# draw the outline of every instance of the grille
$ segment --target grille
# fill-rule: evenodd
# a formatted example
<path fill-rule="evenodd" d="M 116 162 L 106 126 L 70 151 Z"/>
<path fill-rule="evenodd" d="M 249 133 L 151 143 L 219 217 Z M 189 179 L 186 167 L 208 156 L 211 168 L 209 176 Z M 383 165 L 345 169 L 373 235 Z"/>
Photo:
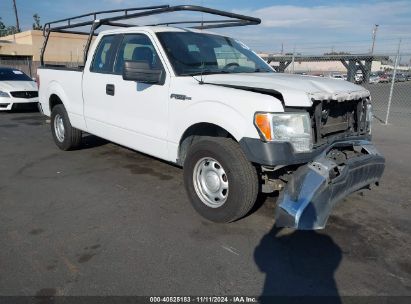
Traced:
<path fill-rule="evenodd" d="M 38 92 L 36 91 L 13 91 L 15 92 L 10 92 L 11 95 L 16 98 L 24 98 L 26 99 L 38 97 Z"/>
<path fill-rule="evenodd" d="M 310 112 L 313 127 L 314 141 L 315 144 L 321 144 L 327 141 L 331 138 L 334 139 L 340 137 L 356 136 L 366 134 L 366 107 L 367 99 L 361 100 L 355 100 L 342 102 L 334 101 L 314 101 L 314 105 Z"/>

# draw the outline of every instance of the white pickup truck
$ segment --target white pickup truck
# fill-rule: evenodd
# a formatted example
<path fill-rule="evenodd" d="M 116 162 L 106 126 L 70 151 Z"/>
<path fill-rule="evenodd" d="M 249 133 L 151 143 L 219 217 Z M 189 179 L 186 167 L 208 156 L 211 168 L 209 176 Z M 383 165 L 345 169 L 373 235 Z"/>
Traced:
<path fill-rule="evenodd" d="M 82 132 L 86 132 L 183 167 L 186 192 L 193 206 L 203 217 L 215 222 L 231 222 L 245 216 L 253 206 L 259 192 L 279 192 L 275 224 L 300 229 L 316 229 L 323 228 L 335 203 L 351 193 L 378 183 L 384 170 L 384 159 L 371 144 L 371 100 L 369 92 L 360 86 L 344 81 L 322 78 L 277 73 L 243 43 L 234 39 L 196 29 L 157 25 L 120 28 L 100 32 L 90 48 L 84 66 L 74 69 L 45 65 L 38 69 L 39 96 L 43 114 L 51 117 L 51 130 L 56 145 L 64 151 L 81 147 Z M 94 19 L 91 25 L 108 24 L 107 19 Z M 48 24 L 45 32 L 54 30 Z"/>

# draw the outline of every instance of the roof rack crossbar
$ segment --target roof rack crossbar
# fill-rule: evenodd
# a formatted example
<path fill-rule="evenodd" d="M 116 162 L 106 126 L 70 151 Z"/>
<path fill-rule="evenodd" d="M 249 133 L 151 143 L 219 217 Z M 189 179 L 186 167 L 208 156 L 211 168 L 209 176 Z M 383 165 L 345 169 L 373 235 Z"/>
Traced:
<path fill-rule="evenodd" d="M 146 11 L 130 14 L 122 16 L 117 16 L 105 18 L 100 20 L 103 25 L 107 21 L 114 21 L 128 19 L 143 17 L 165 13 L 175 12 L 180 11 L 193 11 L 206 13 L 208 14 L 222 16 L 236 19 L 247 22 L 249 24 L 257 24 L 261 23 L 261 20 L 257 18 L 228 12 L 209 8 L 200 6 L 192 5 L 181 5 L 177 6 L 169 6 L 162 8 L 154 9 Z"/>
<path fill-rule="evenodd" d="M 65 22 L 67 21 L 69 26 L 70 24 L 71 26 L 71 22 L 76 19 L 81 19 L 87 17 L 93 16 L 93 21 L 97 19 L 98 15 L 114 13 L 120 12 L 124 12 L 124 15 L 128 15 L 128 13 L 133 11 L 148 10 L 152 9 L 165 8 L 170 6 L 168 5 L 159 5 L 157 6 L 150 6 L 133 8 L 119 9 L 110 10 L 98 11 L 80 15 L 74 17 L 66 18 L 46 23 L 45 22 L 44 28 L 51 28 L 51 25 L 54 24 Z M 74 23 L 72 27 L 77 27 Z"/>
<path fill-rule="evenodd" d="M 205 7 L 193 5 L 179 5 L 175 6 L 165 5 L 159 5 L 157 6 L 151 6 L 132 8 L 109 10 L 93 12 L 69 18 L 62 19 L 46 23 L 43 30 L 43 35 L 45 39 L 41 53 L 41 64 L 44 65 L 44 53 L 51 32 L 86 34 L 89 36 L 84 50 L 84 65 L 86 61 L 88 52 L 93 36 L 95 36 L 95 32 L 100 26 L 105 25 L 121 27 L 132 27 L 138 25 L 116 22 L 116 21 L 132 19 L 167 13 L 186 11 L 205 13 L 211 15 L 232 18 L 227 20 L 175 21 L 165 22 L 154 24 L 151 26 L 160 25 L 183 24 L 199 24 L 190 27 L 194 29 L 206 29 L 241 26 L 261 24 L 261 20 L 258 18 Z M 70 29 L 86 26 L 92 26 L 89 33 L 82 32 L 68 31 Z M 98 19 L 99 15 L 106 14 L 112 14 L 115 13 L 121 13 L 123 14 Z M 92 19 L 84 21 L 78 20 L 87 17 L 92 17 Z M 68 23 L 64 25 L 57 25 L 64 22 Z"/>
<path fill-rule="evenodd" d="M 146 25 L 149 26 L 155 26 L 168 25 L 187 24 L 197 24 L 195 23 L 204 24 L 223 23 L 229 23 L 238 22 L 235 20 L 194 20 L 190 21 L 184 21 L 166 22 L 151 24 Z"/>
<path fill-rule="evenodd" d="M 108 21 L 103 25 L 106 25 L 118 27 L 134 27 L 139 25 L 133 24 L 121 23 Z"/>
<path fill-rule="evenodd" d="M 54 30 L 51 32 L 62 33 L 72 34 L 83 35 L 90 35 L 90 33 L 88 32 L 75 31 L 69 30 Z M 93 33 L 94 37 L 95 36 L 99 35 L 97 33 Z"/>
<path fill-rule="evenodd" d="M 92 21 L 84 21 L 86 22 L 82 22 L 71 25 L 64 25 L 56 27 L 50 29 L 50 31 L 54 32 L 55 31 L 66 29 L 68 29 L 80 27 L 91 25 L 96 22 Z"/>
<path fill-rule="evenodd" d="M 190 28 L 197 29 L 202 29 L 200 30 L 209 29 L 214 29 L 219 28 L 230 27 L 245 26 L 250 25 L 250 23 L 245 21 L 237 21 L 235 22 L 227 23 L 223 23 L 208 25 L 193 26 Z"/>

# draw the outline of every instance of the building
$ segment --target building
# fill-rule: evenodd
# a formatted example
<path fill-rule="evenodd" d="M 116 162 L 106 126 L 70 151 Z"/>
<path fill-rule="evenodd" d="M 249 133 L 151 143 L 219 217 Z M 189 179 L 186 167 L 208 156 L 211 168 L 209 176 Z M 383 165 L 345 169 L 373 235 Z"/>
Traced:
<path fill-rule="evenodd" d="M 40 64 L 40 55 L 44 40 L 42 31 L 35 30 L 31 30 L 0 38 L 0 65 L 7 66 L 12 66 L 21 69 L 32 76 L 35 74 L 35 70 Z M 50 36 L 44 60 L 51 63 L 77 64 L 83 62 L 83 52 L 88 36 L 75 34 L 61 33 L 52 33 Z"/>

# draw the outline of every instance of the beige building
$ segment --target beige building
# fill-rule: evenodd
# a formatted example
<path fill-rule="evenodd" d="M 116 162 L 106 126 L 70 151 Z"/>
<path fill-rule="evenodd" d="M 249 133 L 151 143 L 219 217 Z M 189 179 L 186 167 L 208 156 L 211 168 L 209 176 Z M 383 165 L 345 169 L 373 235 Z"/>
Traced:
<path fill-rule="evenodd" d="M 28 58 L 35 62 L 39 62 L 41 50 L 44 40 L 42 31 L 35 30 L 31 30 L 0 38 L 0 59 L 9 58 L 21 59 L 22 58 Z M 62 33 L 51 33 L 48 43 L 45 55 L 45 61 L 58 62 L 82 62 L 83 58 L 83 50 L 87 40 L 87 35 L 82 35 Z"/>

